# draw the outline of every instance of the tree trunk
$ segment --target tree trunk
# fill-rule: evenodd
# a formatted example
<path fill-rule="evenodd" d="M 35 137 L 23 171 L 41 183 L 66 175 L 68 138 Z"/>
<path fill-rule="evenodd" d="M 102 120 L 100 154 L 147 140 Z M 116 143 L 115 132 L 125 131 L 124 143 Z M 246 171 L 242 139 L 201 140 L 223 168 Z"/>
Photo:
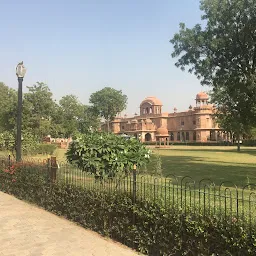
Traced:
<path fill-rule="evenodd" d="M 237 138 L 238 141 L 237 146 L 237 152 L 240 152 L 241 148 L 240 150 L 240 135 L 238 135 Z"/>
<path fill-rule="evenodd" d="M 109 133 L 110 127 L 110 123 L 109 125 L 110 121 L 108 120 L 107 120 L 107 133 Z"/>

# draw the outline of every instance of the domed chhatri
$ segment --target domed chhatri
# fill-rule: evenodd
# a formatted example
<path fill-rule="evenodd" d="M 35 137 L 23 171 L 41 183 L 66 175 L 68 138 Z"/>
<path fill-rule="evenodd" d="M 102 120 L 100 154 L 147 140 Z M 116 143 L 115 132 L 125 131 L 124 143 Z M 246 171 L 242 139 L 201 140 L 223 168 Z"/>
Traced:
<path fill-rule="evenodd" d="M 156 130 L 156 136 L 169 136 L 168 129 L 162 126 Z"/>
<path fill-rule="evenodd" d="M 176 107 L 169 113 L 162 113 L 162 103 L 158 98 L 151 96 L 144 99 L 140 105 L 140 113 L 133 116 L 125 116 L 125 118 L 116 118 L 111 125 L 112 132 L 116 134 L 126 134 L 138 138 L 143 142 L 156 142 L 156 144 L 162 145 L 187 142 L 209 142 L 211 143 L 230 140 L 230 135 L 222 130 L 215 121 L 214 118 L 216 110 L 213 105 L 209 103 L 209 96 L 204 92 L 200 92 L 196 95 L 195 104 L 193 105 L 188 104 L 189 108 L 183 111 L 178 111 Z M 103 123 L 102 130 L 106 130 L 107 125 Z"/>
<path fill-rule="evenodd" d="M 140 115 L 147 115 L 151 114 L 154 115 L 158 115 L 162 113 L 162 102 L 158 99 L 155 97 L 151 96 L 146 98 L 141 102 L 140 107 Z"/>
<path fill-rule="evenodd" d="M 204 92 L 199 92 L 196 96 L 196 100 L 208 100 L 209 98 L 208 94 L 207 94 Z"/>
<path fill-rule="evenodd" d="M 153 96 L 150 96 L 146 98 L 141 102 L 140 106 L 141 105 L 145 104 L 143 103 L 148 103 L 152 105 L 161 106 L 162 106 L 162 102 L 157 98 Z"/>

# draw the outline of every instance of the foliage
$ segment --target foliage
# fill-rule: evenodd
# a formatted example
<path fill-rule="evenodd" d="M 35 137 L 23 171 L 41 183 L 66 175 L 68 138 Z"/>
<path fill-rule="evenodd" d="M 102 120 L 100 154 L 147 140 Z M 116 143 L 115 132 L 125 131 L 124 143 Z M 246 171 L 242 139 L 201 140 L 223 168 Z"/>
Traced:
<path fill-rule="evenodd" d="M 37 136 L 32 133 L 27 131 L 23 131 L 22 138 L 22 153 L 25 155 L 29 155 L 37 153 L 38 145 L 39 147 L 39 140 Z"/>
<path fill-rule="evenodd" d="M 16 114 L 17 96 L 17 92 L 14 90 L 5 85 L 4 83 L 0 82 L 0 132 L 11 130 L 13 130 L 15 126 L 16 120 Z"/>
<path fill-rule="evenodd" d="M 5 132 L 0 133 L 0 150 L 6 150 L 10 152 L 14 152 L 13 151 L 15 148 L 15 137 L 13 133 L 7 131 L 3 131 Z"/>
<path fill-rule="evenodd" d="M 256 124 L 256 48 L 255 44 L 256 38 L 255 30 L 256 18 L 256 4 L 255 0 L 201 0 L 201 4 L 200 8 L 204 12 L 202 16 L 202 21 L 206 23 L 205 27 L 199 24 L 195 25 L 192 29 L 187 28 L 184 23 L 180 23 L 180 29 L 179 33 L 175 34 L 171 41 L 174 47 L 172 57 L 180 57 L 175 65 L 183 70 L 187 67 L 189 67 L 188 71 L 196 75 L 203 85 L 208 85 L 212 87 L 212 102 L 215 103 L 218 110 L 217 115 L 219 122 L 224 129 L 234 132 L 238 141 L 243 133 L 248 131 L 251 126 Z"/>
<path fill-rule="evenodd" d="M 97 190 L 58 184 L 50 184 L 47 178 L 47 169 L 41 167 L 30 165 L 24 166 L 17 166 L 0 174 L 0 190 L 13 194 L 19 198 L 36 204 L 56 214 L 61 215 L 101 234 L 108 236 L 129 246 L 145 254 L 157 256 L 168 255 L 235 255 L 255 255 L 256 251 L 256 240 L 254 235 L 256 231 L 256 227 L 253 224 L 250 230 L 247 225 L 241 226 L 241 222 L 234 219 L 231 221 L 211 215 L 203 217 L 202 216 L 190 215 L 185 216 L 178 208 L 174 207 L 165 209 L 161 207 L 157 203 L 138 200 L 134 203 L 131 197 L 125 193 L 102 191 Z"/>
<path fill-rule="evenodd" d="M 53 155 L 54 152 L 57 148 L 58 147 L 54 144 L 45 144 L 41 143 L 40 145 L 39 143 L 37 150 L 37 154 L 42 154 Z"/>
<path fill-rule="evenodd" d="M 62 125 L 65 132 L 65 137 L 69 137 L 74 134 L 78 132 L 87 132 L 90 126 L 95 127 L 99 127 L 99 118 L 92 112 L 90 108 L 80 103 L 77 97 L 73 95 L 67 95 L 63 97 L 62 97 L 60 101 L 59 102 L 61 110 L 61 112 L 60 116 L 62 119 Z"/>
<path fill-rule="evenodd" d="M 87 172 L 90 172 L 100 177 L 113 177 L 119 174 L 125 173 L 133 169 L 134 163 L 139 168 L 143 166 L 148 162 L 150 155 L 150 151 L 136 139 L 126 139 L 120 136 L 115 136 L 117 135 L 96 132 L 92 132 L 84 135 L 78 135 L 71 144 L 67 152 L 67 158 L 69 162 L 75 164 L 79 168 Z"/>
<path fill-rule="evenodd" d="M 92 108 L 79 102 L 76 96 L 72 95 L 66 95 L 59 101 L 59 105 L 53 98 L 53 95 L 49 87 L 44 83 L 38 82 L 32 86 L 28 86 L 28 92 L 24 93 L 22 119 L 22 133 L 23 135 L 28 133 L 41 142 L 42 138 L 50 134 L 53 137 L 68 137 L 78 132 L 86 133 L 90 127 L 99 128 L 100 123 L 100 119 Z M 6 132 L 11 133 L 15 136 L 16 130 L 17 102 L 17 91 L 8 87 L 5 84 L 0 82 L 0 133 Z M 15 150 L 14 143 L 12 149 Z M 28 151 L 24 148 L 24 152 Z"/>
<path fill-rule="evenodd" d="M 151 155 L 149 163 L 147 164 L 147 168 L 146 173 L 149 173 L 155 176 L 162 176 L 163 171 L 162 166 L 162 159 L 159 153 L 157 152 L 155 152 L 155 153 Z"/>
<path fill-rule="evenodd" d="M 109 87 L 106 87 L 101 90 L 94 93 L 90 96 L 90 103 L 92 104 L 94 112 L 96 113 L 105 119 L 107 123 L 107 131 L 109 132 L 110 128 L 109 127 L 110 120 L 112 122 L 116 115 L 125 109 L 127 104 L 127 96 L 123 94 L 122 95 L 122 91 L 119 91 Z"/>

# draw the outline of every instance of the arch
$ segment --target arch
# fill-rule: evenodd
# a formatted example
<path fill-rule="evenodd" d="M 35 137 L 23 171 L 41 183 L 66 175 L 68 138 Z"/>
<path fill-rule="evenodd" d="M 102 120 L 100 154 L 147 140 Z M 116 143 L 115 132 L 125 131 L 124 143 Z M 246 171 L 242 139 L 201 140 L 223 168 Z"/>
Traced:
<path fill-rule="evenodd" d="M 185 132 L 182 132 L 181 135 L 181 140 L 182 142 L 185 141 Z"/>
<path fill-rule="evenodd" d="M 180 132 L 177 132 L 177 141 L 180 141 Z"/>
<path fill-rule="evenodd" d="M 189 137 L 189 132 L 186 132 L 186 141 L 189 141 L 190 137 L 189 139 L 190 135 Z"/>
<path fill-rule="evenodd" d="M 174 133 L 172 131 L 170 134 L 170 140 L 173 141 L 174 141 Z"/>
<path fill-rule="evenodd" d="M 196 141 L 196 132 L 194 130 L 193 135 L 193 141 Z"/>
<path fill-rule="evenodd" d="M 152 141 L 152 137 L 150 133 L 146 133 L 145 136 L 145 141 Z"/>
<path fill-rule="evenodd" d="M 215 131 L 210 131 L 210 141 L 216 141 L 216 136 Z"/>

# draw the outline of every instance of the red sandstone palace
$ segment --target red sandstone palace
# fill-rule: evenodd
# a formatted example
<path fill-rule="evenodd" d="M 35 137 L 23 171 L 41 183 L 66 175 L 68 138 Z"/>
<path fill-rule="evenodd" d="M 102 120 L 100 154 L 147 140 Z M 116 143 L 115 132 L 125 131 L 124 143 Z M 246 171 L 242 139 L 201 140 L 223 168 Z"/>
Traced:
<path fill-rule="evenodd" d="M 214 112 L 214 106 L 208 103 L 209 99 L 208 95 L 202 91 L 196 95 L 196 106 L 194 107 L 190 106 L 187 111 L 179 112 L 178 113 L 176 107 L 172 113 L 162 113 L 162 104 L 160 100 L 155 97 L 148 97 L 141 102 L 140 107 L 140 115 L 136 115 L 132 118 L 122 117 L 116 117 L 114 121 L 111 124 L 111 129 L 114 134 L 125 134 L 134 136 L 138 138 L 143 142 L 148 141 L 165 141 L 169 143 L 180 142 L 208 142 L 225 141 L 229 140 L 228 135 L 220 129 L 215 121 Z M 102 129 L 105 129 L 105 125 L 103 125 Z"/>

